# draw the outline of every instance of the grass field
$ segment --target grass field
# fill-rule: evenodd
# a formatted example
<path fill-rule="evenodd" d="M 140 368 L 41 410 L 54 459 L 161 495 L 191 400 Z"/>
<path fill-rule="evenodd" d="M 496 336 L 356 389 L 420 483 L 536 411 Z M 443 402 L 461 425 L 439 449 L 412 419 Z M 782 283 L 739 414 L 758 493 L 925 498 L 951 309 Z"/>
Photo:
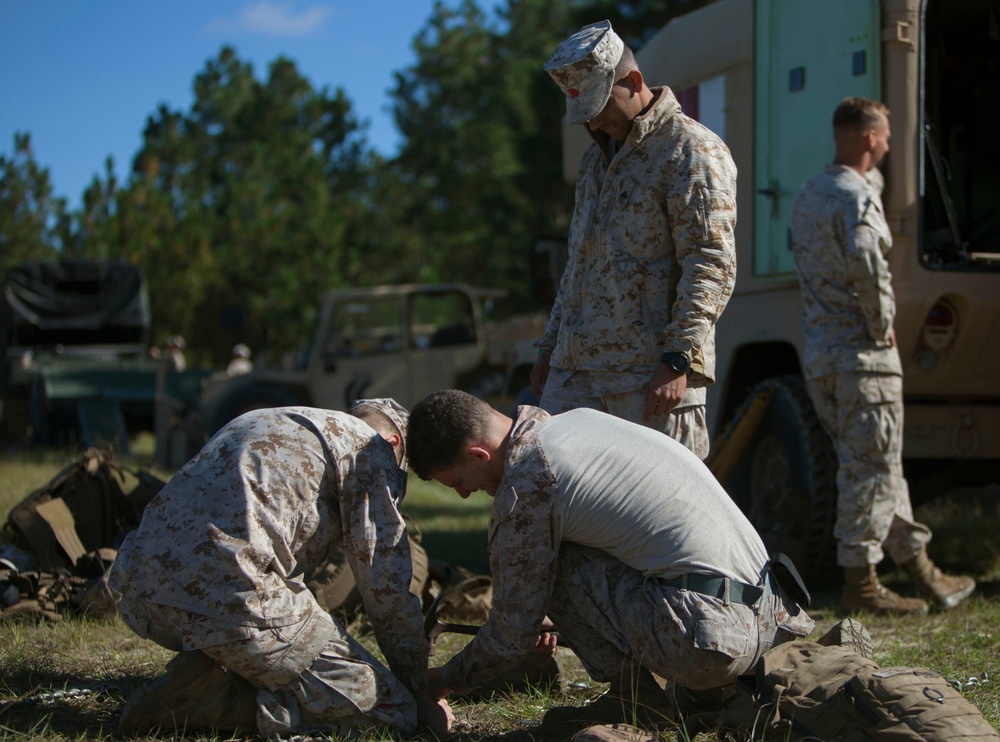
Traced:
<path fill-rule="evenodd" d="M 13 621 L 0 622 L 0 739 L 75 740 L 112 739 L 124 698 L 142 681 L 159 674 L 171 653 L 135 636 L 119 619 L 68 618 L 52 623 Z M 875 659 L 882 665 L 916 665 L 938 670 L 976 704 L 995 728 L 1000 728 L 1000 537 L 996 529 L 1000 488 L 960 492 L 919 509 L 917 516 L 935 530 L 933 552 L 938 562 L 948 569 L 973 574 L 981 583 L 973 599 L 954 611 L 909 619 L 863 618 L 876 642 Z M 538 724 L 548 706 L 582 702 L 600 693 L 604 686 L 590 681 L 570 652 L 563 651 L 560 660 L 564 670 L 564 689 L 556 692 L 531 692 L 486 702 L 454 704 L 458 723 L 450 738 L 459 742 L 518 742 L 542 738 Z M 487 571 L 484 539 L 491 500 L 480 493 L 463 502 L 450 491 L 412 478 L 403 510 L 419 525 L 422 542 L 431 557 L 457 563 L 479 573 Z M 30 452 L 0 457 L 0 521 L 5 521 L 11 507 L 46 481 L 73 457 L 69 454 Z M 836 609 L 837 593 L 815 595 L 816 637 L 840 618 Z M 443 663 L 468 640 L 454 633 L 442 636 L 433 664 Z M 901 575 L 890 569 L 883 576 L 886 582 L 905 593 L 910 587 Z M 134 464 L 148 466 L 152 445 L 139 443 Z M 361 637 L 368 648 L 378 651 L 369 635 Z M 700 734 L 698 742 L 727 738 Z M 66 688 L 78 690 L 75 695 L 63 695 Z M 353 627 L 363 635 L 363 623 Z M 185 739 L 212 739 L 193 735 Z"/>

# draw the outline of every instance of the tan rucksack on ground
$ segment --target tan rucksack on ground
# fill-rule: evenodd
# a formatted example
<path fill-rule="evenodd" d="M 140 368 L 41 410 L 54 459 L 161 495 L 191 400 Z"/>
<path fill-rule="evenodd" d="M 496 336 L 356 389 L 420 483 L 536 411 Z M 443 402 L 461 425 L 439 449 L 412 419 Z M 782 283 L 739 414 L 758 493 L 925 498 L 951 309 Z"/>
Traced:
<path fill-rule="evenodd" d="M 883 667 L 843 646 L 824 646 L 810 641 L 794 641 L 772 648 L 760 660 L 753 676 L 741 678 L 737 686 L 749 693 L 756 710 L 756 718 L 744 719 L 744 725 L 768 730 L 768 739 L 852 742 L 872 740 L 927 742 L 997 742 L 1000 738 L 978 709 L 937 672 L 921 667 Z"/>
<path fill-rule="evenodd" d="M 65 467 L 47 483 L 34 491 L 12 509 L 5 527 L 12 543 L 31 552 L 36 560 L 35 567 L 44 573 L 64 569 L 78 574 L 99 565 L 99 560 L 88 566 L 80 560 L 104 547 L 117 548 L 126 533 L 137 526 L 146 505 L 166 483 L 146 471 L 129 469 L 117 462 L 111 450 L 91 448 Z"/>
<path fill-rule="evenodd" d="M 363 602 L 352 571 L 342 549 L 332 549 L 326 561 L 306 576 L 306 585 L 316 598 L 321 607 L 329 613 L 349 619 L 363 610 Z M 415 538 L 410 538 L 409 545 L 412 568 L 410 591 L 419 597 L 423 594 L 428 578 L 428 554 Z"/>
<path fill-rule="evenodd" d="M 137 526 L 146 505 L 166 483 L 147 471 L 129 469 L 116 461 L 110 449 L 91 448 L 60 471 L 47 483 L 34 491 L 12 509 L 5 527 L 6 535 L 17 554 L 30 555 L 30 560 L 0 560 L 0 612 L 7 616 L 24 616 L 56 621 L 67 610 L 94 616 L 111 616 L 118 611 L 106 582 L 107 573 L 125 534 Z"/>

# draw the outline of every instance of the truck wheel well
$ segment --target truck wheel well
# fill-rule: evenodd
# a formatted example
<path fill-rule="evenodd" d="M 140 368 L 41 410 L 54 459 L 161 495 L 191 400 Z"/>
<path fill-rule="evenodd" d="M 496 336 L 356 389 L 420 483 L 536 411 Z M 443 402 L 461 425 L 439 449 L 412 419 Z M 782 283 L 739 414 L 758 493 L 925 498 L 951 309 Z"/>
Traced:
<path fill-rule="evenodd" d="M 836 515 L 837 490 L 836 483 L 837 459 L 831 442 L 819 422 L 802 378 L 796 374 L 767 379 L 756 386 L 752 394 L 767 394 L 769 399 L 765 415 L 725 484 L 726 490 L 758 531 L 769 551 L 782 551 L 795 559 L 799 569 L 812 584 L 825 587 L 836 584 L 839 577 L 833 528 Z"/>
<path fill-rule="evenodd" d="M 741 346 L 731 358 L 723 400 L 722 413 L 718 419 L 723 422 L 731 419 L 753 388 L 766 379 L 779 376 L 792 375 L 801 375 L 801 367 L 796 349 L 791 344 L 784 342 L 769 342 Z"/>
<path fill-rule="evenodd" d="M 501 368 L 484 364 L 457 377 L 455 381 L 455 387 L 481 398 L 487 398 L 503 393 L 503 374 Z"/>

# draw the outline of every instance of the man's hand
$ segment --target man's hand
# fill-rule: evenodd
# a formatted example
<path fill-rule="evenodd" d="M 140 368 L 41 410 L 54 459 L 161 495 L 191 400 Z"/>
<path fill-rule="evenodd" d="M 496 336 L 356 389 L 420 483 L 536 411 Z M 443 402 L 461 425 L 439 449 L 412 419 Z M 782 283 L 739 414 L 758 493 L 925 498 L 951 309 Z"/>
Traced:
<path fill-rule="evenodd" d="M 661 363 L 657 368 L 647 385 L 646 396 L 643 412 L 643 421 L 648 422 L 654 418 L 665 415 L 679 404 L 687 388 L 687 379 L 686 374 L 676 372 L 665 364 Z"/>
<path fill-rule="evenodd" d="M 554 655 L 557 644 L 557 636 L 544 631 L 539 636 L 535 646 L 531 651 L 531 654 L 536 656 L 536 658 L 548 660 Z"/>
<path fill-rule="evenodd" d="M 891 348 L 896 347 L 896 336 L 894 328 L 891 328 L 889 334 L 889 347 Z"/>
<path fill-rule="evenodd" d="M 554 632 L 554 624 L 548 616 L 544 616 L 540 628 L 540 634 L 535 646 L 530 652 L 537 659 L 549 660 L 554 654 L 557 644 L 557 636 L 549 632 Z"/>
<path fill-rule="evenodd" d="M 417 695 L 418 720 L 434 735 L 439 738 L 445 735 L 452 727 L 455 720 L 454 715 L 447 701 L 442 698 L 436 698 L 430 691 L 426 686 Z"/>
<path fill-rule="evenodd" d="M 551 349 L 544 349 L 539 355 L 529 375 L 532 390 L 536 398 L 540 401 L 545 383 L 549 374 L 550 367 Z"/>

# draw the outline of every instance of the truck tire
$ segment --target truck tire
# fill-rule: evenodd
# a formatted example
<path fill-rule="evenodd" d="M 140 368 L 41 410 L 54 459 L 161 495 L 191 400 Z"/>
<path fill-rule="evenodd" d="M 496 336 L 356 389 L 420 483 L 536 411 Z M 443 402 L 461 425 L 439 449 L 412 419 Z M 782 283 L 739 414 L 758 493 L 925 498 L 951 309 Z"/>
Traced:
<path fill-rule="evenodd" d="M 254 384 L 233 390 L 231 395 L 217 404 L 208 421 L 207 432 L 209 437 L 228 423 L 243 414 L 253 410 L 307 404 L 292 391 L 268 384 Z"/>
<path fill-rule="evenodd" d="M 770 403 L 762 421 L 734 468 L 727 485 L 729 494 L 755 527 L 770 552 L 780 551 L 791 557 L 811 589 L 831 588 L 836 585 L 840 575 L 836 562 L 836 546 L 833 529 L 836 513 L 836 457 L 831 441 L 821 426 L 801 377 L 794 375 L 772 377 L 759 383 L 748 396 L 748 400 L 763 392 L 770 392 Z"/>

